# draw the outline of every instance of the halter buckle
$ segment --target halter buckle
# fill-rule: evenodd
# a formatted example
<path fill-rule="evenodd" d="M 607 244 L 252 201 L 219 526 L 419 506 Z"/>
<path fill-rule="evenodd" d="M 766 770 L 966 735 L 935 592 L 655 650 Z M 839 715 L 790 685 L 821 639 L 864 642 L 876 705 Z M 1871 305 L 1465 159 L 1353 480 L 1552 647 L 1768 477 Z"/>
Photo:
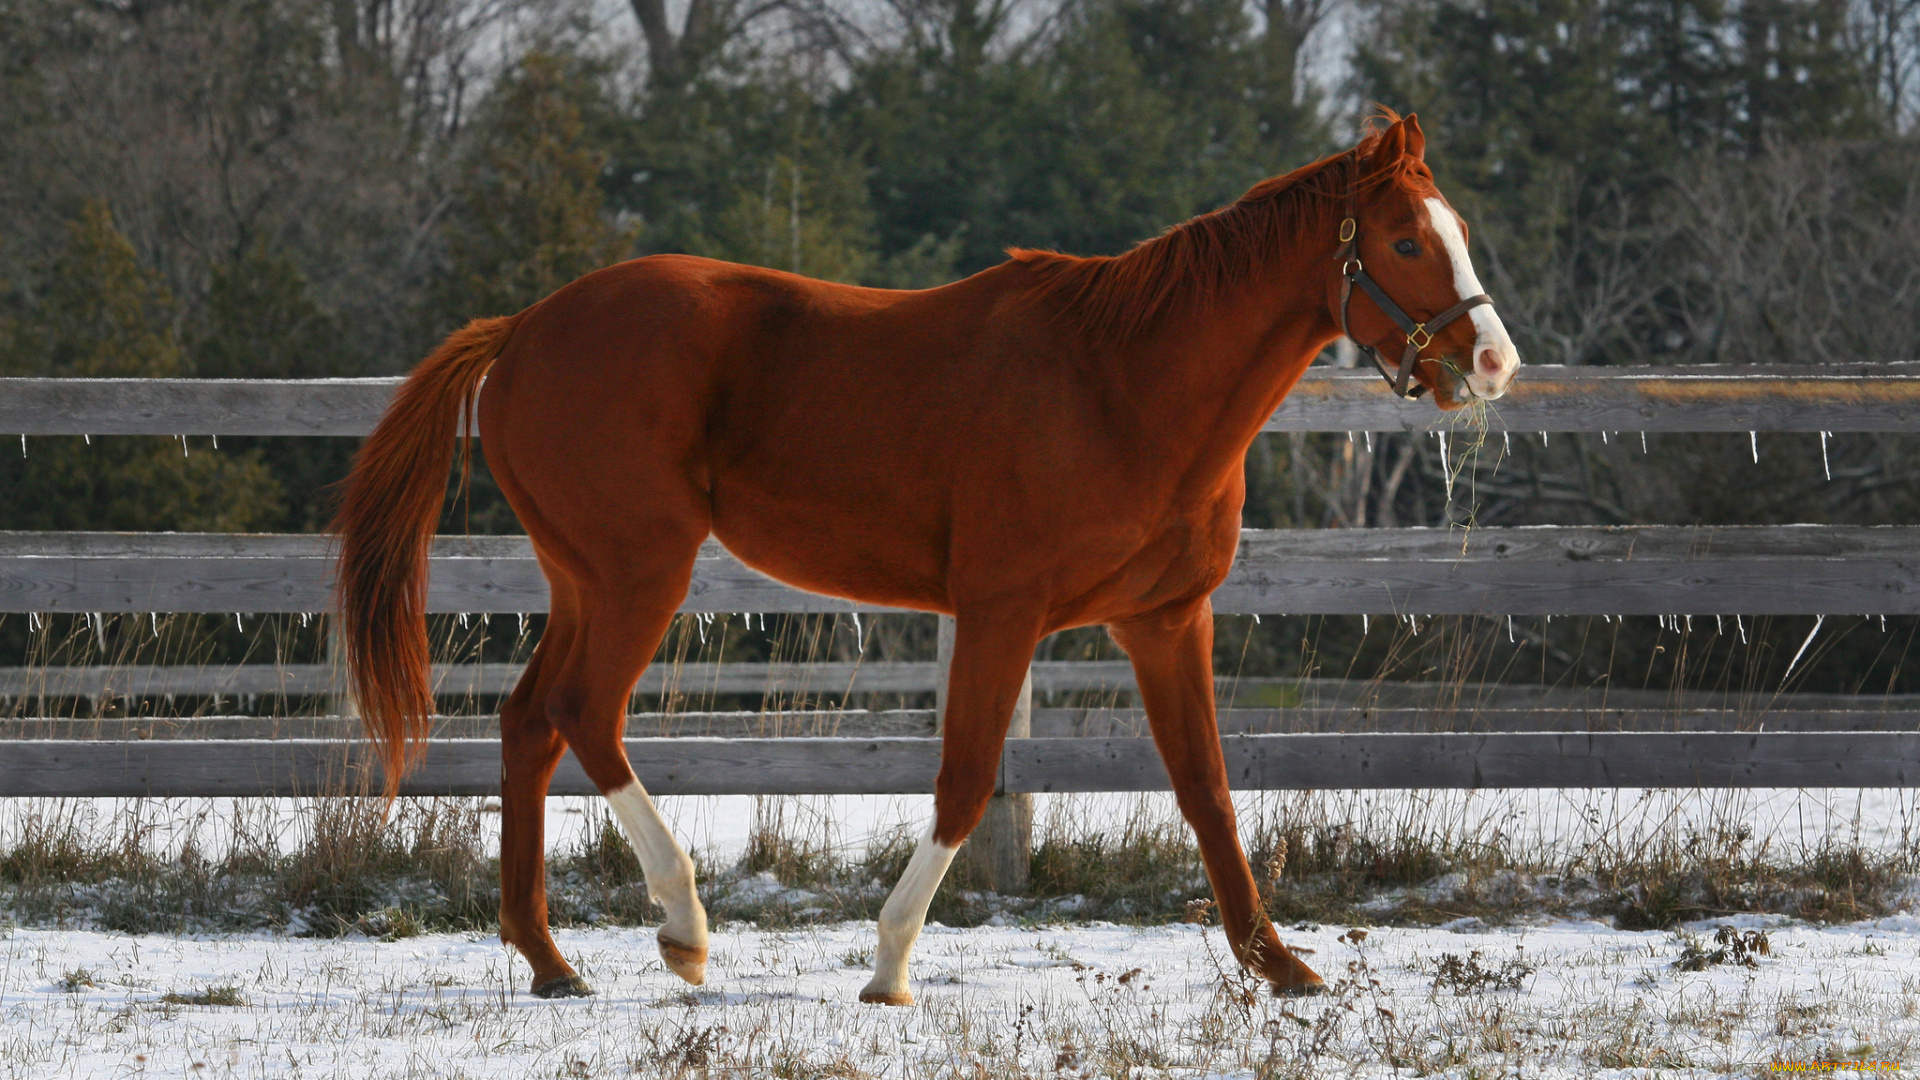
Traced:
<path fill-rule="evenodd" d="M 1417 324 L 1413 331 L 1407 334 L 1406 340 L 1418 350 L 1424 349 L 1432 342 L 1432 335 L 1427 329 L 1425 324 Z"/>
<path fill-rule="evenodd" d="M 1351 242 L 1356 234 L 1357 228 L 1355 219 L 1347 216 L 1341 223 L 1339 237 L 1340 242 L 1345 243 Z"/>

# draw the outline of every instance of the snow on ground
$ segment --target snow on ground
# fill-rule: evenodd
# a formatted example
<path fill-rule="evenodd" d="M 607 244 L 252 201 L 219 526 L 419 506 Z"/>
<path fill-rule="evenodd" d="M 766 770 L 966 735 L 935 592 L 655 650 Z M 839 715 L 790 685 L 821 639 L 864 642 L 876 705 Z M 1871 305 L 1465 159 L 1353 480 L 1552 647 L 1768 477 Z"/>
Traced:
<path fill-rule="evenodd" d="M 857 1005 L 874 938 L 870 922 L 774 932 L 733 926 L 716 932 L 710 984 L 690 990 L 661 967 L 646 929 L 570 931 L 557 938 L 600 994 L 592 999 L 546 1003 L 524 993 L 528 970 L 490 937 L 438 935 L 391 942 L 255 937 L 197 939 L 15 929 L 0 945 L 0 1075 L 8 1077 L 667 1077 L 1376 1076 L 1407 1075 L 1550 1077 L 1757 1074 L 1774 1061 L 1920 1061 L 1920 917 L 1905 915 L 1846 927 L 1766 926 L 1771 951 L 1750 968 L 1730 961 L 1690 972 L 1671 967 L 1684 943 L 1674 936 L 1563 922 L 1523 928 L 1376 929 L 1360 937 L 1337 925 L 1285 931 L 1336 988 L 1319 999 L 1272 999 L 1222 971 L 1220 932 L 1191 925 L 928 928 L 914 959 L 915 1009 Z M 210 991 L 227 1005 L 182 1004 Z"/>

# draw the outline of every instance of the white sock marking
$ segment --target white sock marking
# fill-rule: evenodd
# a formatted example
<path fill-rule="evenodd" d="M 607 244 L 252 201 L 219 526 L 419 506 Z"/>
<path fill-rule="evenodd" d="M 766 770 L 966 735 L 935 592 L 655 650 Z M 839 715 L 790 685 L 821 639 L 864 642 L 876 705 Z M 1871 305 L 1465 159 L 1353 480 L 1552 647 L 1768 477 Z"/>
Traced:
<path fill-rule="evenodd" d="M 640 861 L 650 896 L 661 904 L 668 915 L 660 931 L 679 944 L 702 949 L 708 945 L 706 914 L 696 895 L 694 867 L 690 857 L 680 848 L 644 787 L 637 781 L 605 794 L 605 798 Z"/>
<path fill-rule="evenodd" d="M 927 908 L 958 850 L 940 845 L 930 834 L 919 843 L 904 873 L 884 905 L 878 921 L 878 946 L 876 950 L 875 973 L 863 994 L 897 994 L 906 992 L 908 960 L 913 944 L 924 924 Z"/>

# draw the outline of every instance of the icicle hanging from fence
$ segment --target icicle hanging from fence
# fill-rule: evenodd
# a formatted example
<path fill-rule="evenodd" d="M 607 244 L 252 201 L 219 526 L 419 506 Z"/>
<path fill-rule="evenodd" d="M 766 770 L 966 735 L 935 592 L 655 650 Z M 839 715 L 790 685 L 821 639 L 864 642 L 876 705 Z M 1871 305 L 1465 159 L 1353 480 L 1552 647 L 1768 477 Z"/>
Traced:
<path fill-rule="evenodd" d="M 1802 644 L 1793 656 L 1782 678 L 1783 682 L 1790 677 L 1798 663 L 1809 647 L 1818 633 L 1824 621 L 1824 615 L 1817 615 L 1815 624 Z"/>

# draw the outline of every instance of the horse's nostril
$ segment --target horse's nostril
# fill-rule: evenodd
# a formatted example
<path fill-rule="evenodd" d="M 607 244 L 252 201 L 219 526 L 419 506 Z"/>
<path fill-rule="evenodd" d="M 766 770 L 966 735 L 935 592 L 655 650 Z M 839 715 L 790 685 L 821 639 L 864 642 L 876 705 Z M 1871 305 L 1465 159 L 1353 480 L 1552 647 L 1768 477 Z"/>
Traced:
<path fill-rule="evenodd" d="M 1477 357 L 1477 362 L 1481 371 L 1489 375 L 1498 374 L 1502 366 L 1500 357 L 1497 351 L 1491 348 L 1480 350 Z"/>

